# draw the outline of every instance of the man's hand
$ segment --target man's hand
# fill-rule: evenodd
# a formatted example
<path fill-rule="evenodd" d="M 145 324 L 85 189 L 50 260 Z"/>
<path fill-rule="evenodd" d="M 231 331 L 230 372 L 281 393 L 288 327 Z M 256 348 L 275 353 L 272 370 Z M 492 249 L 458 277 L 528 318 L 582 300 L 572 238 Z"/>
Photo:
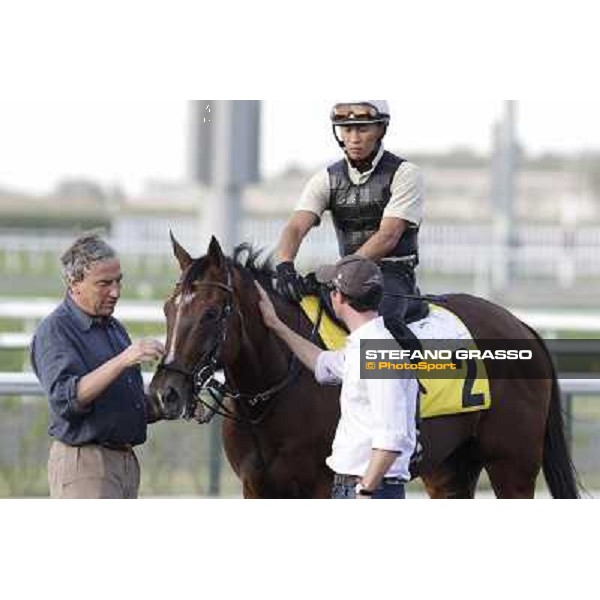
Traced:
<path fill-rule="evenodd" d="M 151 339 L 142 339 L 133 343 L 120 354 L 126 366 L 132 366 L 141 362 L 159 360 L 164 355 L 165 351 L 163 344 L 157 340 Z"/>
<path fill-rule="evenodd" d="M 298 357 L 307 368 L 314 372 L 317 359 L 322 350 L 311 342 L 298 334 L 285 324 L 277 315 L 272 302 L 262 287 L 256 282 L 257 289 L 260 295 L 259 308 L 266 326 L 274 331 L 275 334 L 285 342 L 288 346 Z"/>
<path fill-rule="evenodd" d="M 121 353 L 106 362 L 98 368 L 82 377 L 79 381 L 77 387 L 77 402 L 83 406 L 89 405 L 127 368 L 145 361 L 153 361 L 161 358 L 165 351 L 162 343 L 152 339 L 143 339 L 133 343 Z"/>
<path fill-rule="evenodd" d="M 277 282 L 277 291 L 285 297 L 294 302 L 300 302 L 304 293 L 304 290 L 301 276 L 297 273 L 293 262 L 289 261 L 285 261 L 278 264 L 276 268 Z"/>
<path fill-rule="evenodd" d="M 277 315 L 273 303 L 265 291 L 259 283 L 255 282 L 257 288 L 260 296 L 259 308 L 266 326 L 271 329 L 276 329 L 281 323 L 281 321 Z"/>

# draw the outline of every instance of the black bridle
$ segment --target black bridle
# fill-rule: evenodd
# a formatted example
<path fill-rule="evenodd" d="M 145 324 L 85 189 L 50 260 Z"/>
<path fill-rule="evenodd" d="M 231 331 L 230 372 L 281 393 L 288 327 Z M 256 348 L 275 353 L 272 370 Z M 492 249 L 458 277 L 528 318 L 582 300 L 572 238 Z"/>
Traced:
<path fill-rule="evenodd" d="M 184 412 L 183 418 L 188 419 L 195 417 L 199 423 L 208 423 L 216 414 L 245 424 L 256 425 L 267 415 L 266 410 L 257 418 L 250 418 L 249 414 L 241 418 L 232 410 L 225 405 L 227 398 L 239 407 L 240 401 L 244 401 L 252 408 L 266 403 L 295 379 L 300 372 L 301 366 L 293 353 L 285 377 L 279 382 L 265 390 L 257 393 L 244 393 L 213 377 L 219 369 L 220 354 L 227 337 L 228 320 L 233 312 L 234 291 L 231 270 L 227 266 L 227 283 L 217 282 L 199 282 L 195 285 L 210 287 L 215 287 L 227 292 L 226 300 L 217 322 L 217 333 L 210 349 L 206 354 L 191 370 L 174 363 L 165 364 L 163 359 L 157 368 L 157 372 L 164 371 L 178 373 L 191 383 L 192 391 Z M 318 317 L 311 334 L 311 341 L 316 338 L 322 315 L 323 307 L 321 303 Z M 201 391 L 207 391 L 215 403 L 213 404 L 207 402 L 201 398 Z M 200 402 L 206 410 L 203 416 L 196 416 L 197 407 Z"/>
<path fill-rule="evenodd" d="M 231 272 L 227 268 L 227 283 L 217 282 L 197 282 L 197 286 L 215 287 L 227 292 L 226 300 L 216 323 L 217 331 L 212 346 L 206 355 L 191 369 L 186 368 L 174 362 L 166 364 L 163 359 L 157 367 L 157 372 L 164 371 L 178 373 L 191 382 L 192 390 L 192 401 L 186 403 L 186 407 L 183 417 L 189 419 L 193 417 L 196 411 L 198 395 L 206 383 L 218 369 L 218 355 L 222 345 L 226 341 L 228 320 L 233 308 L 233 291 Z"/>

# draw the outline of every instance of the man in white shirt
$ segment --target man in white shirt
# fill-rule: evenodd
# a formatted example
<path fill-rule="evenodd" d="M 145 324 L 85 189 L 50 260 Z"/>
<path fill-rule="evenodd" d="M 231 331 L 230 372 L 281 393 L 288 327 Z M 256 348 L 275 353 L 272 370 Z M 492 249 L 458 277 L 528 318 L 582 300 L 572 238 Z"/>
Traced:
<path fill-rule="evenodd" d="M 383 278 L 380 268 L 372 261 L 357 255 L 349 255 L 334 265 L 322 267 L 316 273 L 318 281 L 330 286 L 332 304 L 338 318 L 344 322 L 350 331 L 345 348 L 339 351 L 324 351 L 293 331 L 279 319 L 267 294 L 259 287 L 261 298 L 259 305 L 265 324 L 277 334 L 315 375 L 318 382 L 326 384 L 342 384 L 340 398 L 341 414 L 332 447 L 332 452 L 326 462 L 335 474 L 332 498 L 360 499 L 373 498 L 405 498 L 404 483 L 410 479 L 409 462 L 416 444 L 416 420 L 415 416 L 418 385 L 416 379 L 360 379 L 360 339 L 394 339 L 377 311 L 383 291 Z"/>

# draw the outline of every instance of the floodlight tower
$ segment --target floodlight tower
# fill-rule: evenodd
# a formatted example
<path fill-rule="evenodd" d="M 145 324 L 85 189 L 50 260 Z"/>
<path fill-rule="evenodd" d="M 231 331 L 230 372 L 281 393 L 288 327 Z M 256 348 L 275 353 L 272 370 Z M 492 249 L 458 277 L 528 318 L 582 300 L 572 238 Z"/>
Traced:
<path fill-rule="evenodd" d="M 517 246 L 517 239 L 514 215 L 515 211 L 515 182 L 518 158 L 518 146 L 516 130 L 516 124 L 517 102 L 509 99 L 505 104 L 505 112 L 500 122 L 494 126 L 494 146 L 492 158 L 492 183 L 491 188 L 494 222 L 494 260 L 492 265 L 492 286 L 495 291 L 505 290 L 510 284 L 514 276 L 514 264 L 513 257 L 514 251 Z"/>
<path fill-rule="evenodd" d="M 260 101 L 249 101 L 200 100 L 191 102 L 190 163 L 189 168 L 192 179 L 209 187 L 210 191 L 201 209 L 202 228 L 204 237 L 215 235 L 226 253 L 230 252 L 234 245 L 240 241 L 239 226 L 241 219 L 241 193 L 245 185 L 258 181 L 260 177 Z"/>

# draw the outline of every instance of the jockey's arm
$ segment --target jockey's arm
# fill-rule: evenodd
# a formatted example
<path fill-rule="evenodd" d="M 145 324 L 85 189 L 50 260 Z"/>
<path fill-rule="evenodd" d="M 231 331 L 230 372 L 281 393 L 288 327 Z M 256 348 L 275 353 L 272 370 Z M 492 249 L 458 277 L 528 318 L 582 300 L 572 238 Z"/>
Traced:
<path fill-rule="evenodd" d="M 302 210 L 294 212 L 294 213 L 286 225 L 279 240 L 276 253 L 278 262 L 294 261 L 304 238 L 313 226 L 314 227 L 319 221 L 319 217 L 313 212 Z"/>
<path fill-rule="evenodd" d="M 403 233 L 408 227 L 408 223 L 403 219 L 392 217 L 384 217 L 381 222 L 379 230 L 366 241 L 359 249 L 356 253 L 373 261 L 377 261 L 387 256 L 397 245 Z"/>

